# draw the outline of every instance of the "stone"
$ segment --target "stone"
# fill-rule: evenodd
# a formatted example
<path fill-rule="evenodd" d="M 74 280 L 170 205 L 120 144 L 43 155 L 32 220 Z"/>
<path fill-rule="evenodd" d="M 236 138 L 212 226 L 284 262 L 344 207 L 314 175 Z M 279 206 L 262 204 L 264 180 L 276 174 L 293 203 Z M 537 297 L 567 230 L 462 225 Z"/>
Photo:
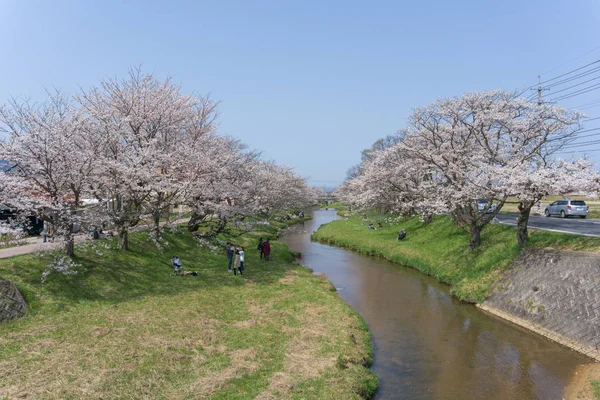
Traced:
<path fill-rule="evenodd" d="M 5 321 L 19 318 L 25 316 L 27 312 L 27 304 L 22 294 L 15 283 L 11 281 L 0 279 L 0 323 Z"/>

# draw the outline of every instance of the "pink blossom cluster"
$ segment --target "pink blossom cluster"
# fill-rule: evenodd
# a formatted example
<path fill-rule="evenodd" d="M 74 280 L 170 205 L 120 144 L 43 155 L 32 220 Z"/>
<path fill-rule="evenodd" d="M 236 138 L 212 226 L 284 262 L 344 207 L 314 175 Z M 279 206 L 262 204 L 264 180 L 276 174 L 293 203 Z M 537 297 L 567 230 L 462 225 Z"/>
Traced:
<path fill-rule="evenodd" d="M 468 93 L 460 97 L 441 99 L 426 107 L 415 109 L 409 118 L 407 126 L 394 137 L 363 154 L 363 162 L 352 171 L 353 175 L 338 191 L 345 201 L 359 209 L 376 208 L 386 212 L 406 214 L 418 212 L 428 221 L 433 214 L 451 214 L 457 224 L 470 232 L 472 250 L 480 245 L 480 231 L 492 220 L 509 198 L 516 198 L 521 212 L 519 244 L 523 244 L 523 228 L 525 237 L 530 208 L 546 195 L 574 192 L 595 194 L 598 189 L 598 173 L 587 159 L 565 160 L 556 157 L 561 148 L 576 138 L 583 115 L 576 111 L 570 111 L 556 105 L 530 103 L 511 92 L 491 91 L 480 93 Z M 483 211 L 478 204 L 485 204 Z"/>
<path fill-rule="evenodd" d="M 120 249 L 127 249 L 129 232 L 145 217 L 151 216 L 155 222 L 153 232 L 156 243 L 161 229 L 160 219 L 173 205 L 183 205 L 192 210 L 191 230 L 197 229 L 197 223 L 212 220 L 215 226 L 225 226 L 231 220 L 311 204 L 320 193 L 290 169 L 262 160 L 258 152 L 250 150 L 238 140 L 218 133 L 218 105 L 209 98 L 184 93 L 171 79 L 161 80 L 134 68 L 126 79 L 106 79 L 97 86 L 70 97 L 58 92 L 49 93 L 47 102 L 40 104 L 14 100 L 0 108 L 0 130 L 7 135 L 0 142 L 0 159 L 8 162 L 8 170 L 0 173 L 0 203 L 19 211 L 51 222 L 55 236 L 64 238 L 67 255 L 73 255 L 73 227 L 84 223 L 109 225 L 118 233 Z"/>

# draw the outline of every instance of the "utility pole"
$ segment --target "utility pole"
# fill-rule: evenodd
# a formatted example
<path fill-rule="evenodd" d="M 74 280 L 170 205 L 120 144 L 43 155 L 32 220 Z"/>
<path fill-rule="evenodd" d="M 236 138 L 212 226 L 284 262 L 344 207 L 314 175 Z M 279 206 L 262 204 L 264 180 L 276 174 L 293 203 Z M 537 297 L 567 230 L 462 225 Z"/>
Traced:
<path fill-rule="evenodd" d="M 538 86 L 536 90 L 537 90 L 537 103 L 539 107 L 543 104 L 542 95 L 543 91 L 548 90 L 550 90 L 550 88 L 546 88 L 542 87 L 541 78 L 540 74 L 539 76 L 538 74 Z M 536 162 L 538 165 L 538 168 L 544 161 L 543 157 L 539 154 L 536 157 Z M 541 130 L 541 128 L 539 133 L 541 137 L 542 134 Z M 539 108 L 539 112 L 541 113 L 541 108 Z M 541 114 L 540 117 L 541 119 Z"/>
<path fill-rule="evenodd" d="M 547 90 L 551 90 L 549 88 L 545 88 L 541 86 L 541 77 L 542 76 L 538 75 L 538 86 L 536 90 L 537 90 L 538 98 L 538 106 L 541 106 L 543 102 L 542 101 L 542 92 Z"/>

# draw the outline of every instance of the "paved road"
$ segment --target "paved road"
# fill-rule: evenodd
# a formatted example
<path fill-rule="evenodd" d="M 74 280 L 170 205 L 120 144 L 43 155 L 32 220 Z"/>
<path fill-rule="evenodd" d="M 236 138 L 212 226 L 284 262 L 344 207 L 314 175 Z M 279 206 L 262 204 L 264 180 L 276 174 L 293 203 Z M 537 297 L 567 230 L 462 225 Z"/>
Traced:
<path fill-rule="evenodd" d="M 563 219 L 558 217 L 530 216 L 528 228 L 538 229 L 589 236 L 600 237 L 600 220 L 590 219 L 582 219 L 578 217 L 572 217 Z M 498 214 L 497 218 L 500 223 L 516 226 L 516 214 Z"/>

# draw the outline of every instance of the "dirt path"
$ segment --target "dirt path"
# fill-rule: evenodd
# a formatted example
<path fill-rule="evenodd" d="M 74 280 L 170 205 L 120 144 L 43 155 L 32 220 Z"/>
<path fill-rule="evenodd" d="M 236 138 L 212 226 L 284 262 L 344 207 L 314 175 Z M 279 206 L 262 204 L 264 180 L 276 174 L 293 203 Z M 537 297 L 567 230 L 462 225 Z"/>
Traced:
<path fill-rule="evenodd" d="M 10 257 L 55 249 L 61 247 L 63 243 L 60 241 L 43 243 L 42 237 L 40 238 L 33 243 L 25 245 L 3 249 L 0 249 L 0 258 L 8 258 Z M 80 234 L 75 236 L 75 242 L 78 243 L 91 239 L 90 235 L 86 233 L 87 234 Z M 147 224 L 141 224 L 131 229 L 131 231 L 141 231 L 150 229 L 151 226 Z M 186 223 L 189 219 L 184 219 L 174 220 L 171 224 L 179 224 Z M 160 223 L 163 227 L 166 223 L 166 222 Z"/>

